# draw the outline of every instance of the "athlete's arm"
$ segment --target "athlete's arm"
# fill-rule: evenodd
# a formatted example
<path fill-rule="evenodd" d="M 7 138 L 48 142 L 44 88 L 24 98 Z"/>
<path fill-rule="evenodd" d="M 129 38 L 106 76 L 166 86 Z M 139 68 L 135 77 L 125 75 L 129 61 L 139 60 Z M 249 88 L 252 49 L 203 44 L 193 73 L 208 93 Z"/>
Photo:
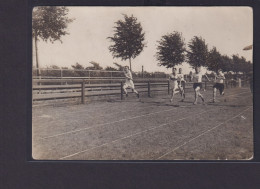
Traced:
<path fill-rule="evenodd" d="M 204 74 L 208 81 L 210 81 L 210 80 L 207 75 L 206 73 Z"/>

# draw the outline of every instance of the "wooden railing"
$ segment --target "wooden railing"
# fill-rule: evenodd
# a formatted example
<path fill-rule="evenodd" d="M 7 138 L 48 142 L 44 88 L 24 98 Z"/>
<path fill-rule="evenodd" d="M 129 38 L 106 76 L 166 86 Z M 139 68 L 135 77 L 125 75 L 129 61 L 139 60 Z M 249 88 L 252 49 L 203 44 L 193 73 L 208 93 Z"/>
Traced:
<path fill-rule="evenodd" d="M 89 79 L 33 79 L 33 101 L 38 101 L 59 99 L 80 98 L 82 103 L 85 103 L 87 97 L 95 96 L 116 95 L 120 95 L 121 99 L 123 99 L 123 88 L 124 79 L 118 79 L 112 81 L 115 83 L 105 83 L 89 84 Z M 147 80 L 143 79 L 135 79 L 135 86 L 139 93 L 147 95 L 147 97 L 151 97 L 153 92 L 157 92 L 164 91 L 170 94 L 170 84 L 168 80 L 164 79 L 151 79 Z M 192 91 L 192 87 L 193 83 L 187 81 L 185 91 Z M 213 84 L 205 81 L 204 86 L 205 88 L 209 88 Z M 96 81 L 103 82 L 103 79 L 95 79 Z M 90 80 L 93 81 L 93 79 Z"/>

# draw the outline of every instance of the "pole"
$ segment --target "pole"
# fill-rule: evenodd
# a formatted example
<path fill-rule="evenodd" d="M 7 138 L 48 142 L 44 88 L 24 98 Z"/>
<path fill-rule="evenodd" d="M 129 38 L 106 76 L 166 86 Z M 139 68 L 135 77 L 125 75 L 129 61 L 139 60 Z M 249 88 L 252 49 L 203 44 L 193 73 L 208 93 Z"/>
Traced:
<path fill-rule="evenodd" d="M 121 100 L 123 100 L 123 82 L 121 80 Z"/>
<path fill-rule="evenodd" d="M 82 92 L 81 97 L 82 104 L 85 104 L 85 82 L 83 79 L 81 86 L 81 94 Z"/>
<path fill-rule="evenodd" d="M 205 81 L 205 91 L 207 87 L 207 81 Z"/>
<path fill-rule="evenodd" d="M 38 41 L 36 34 L 35 35 L 35 50 L 36 62 L 37 76 L 39 76 L 40 79 L 41 72 L 39 67 L 41 66 L 39 66 L 38 53 L 37 41 Z"/>
<path fill-rule="evenodd" d="M 148 97 L 151 97 L 150 90 L 150 81 L 148 81 Z"/>
<path fill-rule="evenodd" d="M 144 74 L 143 65 L 142 66 L 142 78 L 144 78 Z"/>
<path fill-rule="evenodd" d="M 130 67 L 130 71 L 132 71 L 131 64 L 131 58 L 129 58 Z"/>

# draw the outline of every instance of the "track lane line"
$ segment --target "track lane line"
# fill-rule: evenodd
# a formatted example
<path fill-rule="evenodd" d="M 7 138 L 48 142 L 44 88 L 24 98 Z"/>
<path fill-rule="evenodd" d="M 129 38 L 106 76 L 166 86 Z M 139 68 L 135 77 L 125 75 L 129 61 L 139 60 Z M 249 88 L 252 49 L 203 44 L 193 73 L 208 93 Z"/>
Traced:
<path fill-rule="evenodd" d="M 164 112 L 170 111 L 175 109 L 179 107 L 175 107 L 167 110 L 164 110 L 156 112 L 145 114 L 132 117 L 119 120 L 111 122 L 99 124 L 95 125 L 96 126 L 87 127 L 75 130 L 70 131 L 57 134 L 45 137 L 39 138 L 41 140 L 52 138 L 68 134 L 75 133 L 90 129 L 96 127 L 105 126 L 103 125 L 108 125 L 121 122 L 123 121 L 135 119 L 142 117 L 148 116 Z M 192 105 L 188 105 L 186 106 L 182 106 L 182 108 L 185 107 L 189 107 Z M 245 94 L 243 93 L 238 93 L 240 94 L 236 94 L 236 95 Z M 248 91 L 247 93 L 249 93 Z"/>
<path fill-rule="evenodd" d="M 158 160 L 173 152 L 189 143 L 192 141 L 197 139 L 198 138 L 211 131 L 226 123 L 231 120 L 239 116 L 244 112 L 248 110 L 254 106 L 251 106 L 247 108 L 242 111 L 238 114 L 217 125 L 209 129 L 205 130 L 200 134 L 193 138 L 187 141 L 186 141 L 182 144 L 176 147 L 172 150 L 158 157 L 157 160 Z"/>
<path fill-rule="evenodd" d="M 192 115 L 182 118 L 179 119 L 173 122 L 169 123 L 165 123 L 158 126 L 153 127 L 149 129 L 144 130 L 130 135 L 117 139 L 110 142 L 104 143 L 100 145 L 98 145 L 88 149 L 74 153 L 63 157 L 59 158 L 60 160 L 67 159 L 67 158 L 75 156 L 86 152 L 92 150 L 114 143 L 118 142 L 118 141 L 122 140 L 138 135 L 155 129 L 168 125 L 181 121 L 193 116 L 197 116 L 202 114 L 206 112 L 213 111 L 214 109 L 210 110 L 203 111 L 198 114 Z M 235 116 L 239 116 L 243 111 L 239 113 L 240 114 Z M 217 125 L 218 126 L 224 123 L 224 122 Z M 253 106 L 250 106 L 247 110 L 251 107 Z M 185 144 L 187 143 L 186 141 Z M 248 95 L 247 97 L 249 97 Z"/>
<path fill-rule="evenodd" d="M 134 136 L 150 131 L 164 126 L 169 125 L 169 123 L 166 123 L 162 124 L 158 126 L 153 127 L 149 129 L 144 130 L 130 135 L 117 139 L 110 142 L 105 143 L 94 147 L 90 148 L 89 149 L 74 153 L 74 154 L 69 155 L 59 158 L 60 160 L 64 159 L 80 154 L 97 148 L 108 145 L 109 144 L 114 143 L 118 141 L 126 139 L 131 137 Z M 197 114 L 188 116 L 187 117 L 181 118 L 173 122 L 170 123 L 175 123 L 186 119 L 193 116 L 197 116 L 206 112 L 208 111 L 206 110 L 207 111 L 203 111 Z"/>

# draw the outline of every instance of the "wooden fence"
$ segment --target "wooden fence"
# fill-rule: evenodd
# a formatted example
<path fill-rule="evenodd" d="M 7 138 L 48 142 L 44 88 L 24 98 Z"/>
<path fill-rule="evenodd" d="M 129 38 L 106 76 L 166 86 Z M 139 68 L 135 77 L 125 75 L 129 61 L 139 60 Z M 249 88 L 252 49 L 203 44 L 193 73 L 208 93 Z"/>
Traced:
<path fill-rule="evenodd" d="M 90 84 L 90 81 L 86 79 L 33 79 L 33 101 L 40 101 L 60 99 L 81 98 L 81 102 L 84 104 L 87 97 L 96 96 L 116 95 L 120 95 L 121 99 L 123 99 L 123 86 L 124 80 L 120 79 L 113 80 L 114 83 L 101 83 Z M 151 79 L 147 80 L 141 79 L 135 79 L 135 86 L 139 93 L 146 95 L 151 98 L 153 92 L 160 92 L 164 91 L 170 94 L 170 84 L 168 80 L 164 79 Z M 192 91 L 192 83 L 187 81 L 185 88 L 186 91 Z M 211 82 L 206 82 L 205 80 L 204 85 L 205 90 L 206 89 L 213 85 Z M 102 82 L 102 79 L 94 79 L 100 82 Z M 93 81 L 93 79 L 90 80 Z"/>

